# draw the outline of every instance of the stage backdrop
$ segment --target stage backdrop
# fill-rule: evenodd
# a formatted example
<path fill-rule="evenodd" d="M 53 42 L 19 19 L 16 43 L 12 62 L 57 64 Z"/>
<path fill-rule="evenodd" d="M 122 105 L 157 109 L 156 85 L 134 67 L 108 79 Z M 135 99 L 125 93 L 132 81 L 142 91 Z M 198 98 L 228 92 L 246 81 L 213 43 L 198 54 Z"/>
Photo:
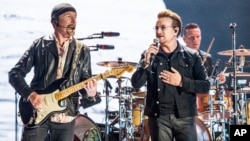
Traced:
<path fill-rule="evenodd" d="M 243 45 L 246 49 L 250 49 L 250 34 L 249 30 L 250 20 L 249 16 L 250 2 L 249 0 L 204 0 L 180 0 L 176 1 L 170 0 L 164 0 L 166 8 L 170 9 L 178 13 L 181 17 L 183 21 L 183 26 L 188 23 L 193 22 L 198 23 L 202 31 L 202 37 L 201 50 L 207 51 L 209 45 L 212 39 L 215 38 L 214 42 L 210 51 L 213 57 L 213 62 L 215 63 L 217 59 L 221 59 L 220 68 L 224 70 L 225 62 L 229 61 L 230 56 L 222 56 L 217 54 L 218 52 L 226 50 L 233 50 L 232 35 L 233 30 L 229 28 L 230 23 L 236 23 L 235 33 L 236 41 L 236 49 L 238 49 L 240 45 Z M 249 72 L 250 65 L 243 67 L 243 72 Z M 228 68 L 227 72 L 233 71 L 233 68 Z M 246 61 L 250 61 L 249 57 L 245 57 Z"/>

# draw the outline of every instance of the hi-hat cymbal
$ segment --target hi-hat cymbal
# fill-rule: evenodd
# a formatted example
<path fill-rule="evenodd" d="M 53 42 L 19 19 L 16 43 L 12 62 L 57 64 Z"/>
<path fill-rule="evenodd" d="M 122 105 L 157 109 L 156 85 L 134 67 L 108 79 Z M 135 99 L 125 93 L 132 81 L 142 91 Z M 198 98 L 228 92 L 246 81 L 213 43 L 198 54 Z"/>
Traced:
<path fill-rule="evenodd" d="M 135 66 L 138 64 L 133 62 L 119 61 L 104 61 L 102 62 L 98 62 L 97 65 L 107 67 L 116 67 L 130 65 Z"/>
<path fill-rule="evenodd" d="M 235 55 L 238 56 L 250 56 L 250 50 L 246 49 L 240 49 L 242 48 L 235 50 Z M 232 56 L 233 54 L 233 50 L 225 50 L 227 51 L 223 51 L 216 53 L 219 55 L 228 56 Z"/>

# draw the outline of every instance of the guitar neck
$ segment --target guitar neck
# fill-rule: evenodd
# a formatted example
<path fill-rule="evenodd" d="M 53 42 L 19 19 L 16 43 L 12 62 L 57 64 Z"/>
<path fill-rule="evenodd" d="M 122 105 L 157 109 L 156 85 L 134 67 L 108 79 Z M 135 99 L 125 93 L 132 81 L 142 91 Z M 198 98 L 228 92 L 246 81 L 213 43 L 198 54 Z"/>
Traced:
<path fill-rule="evenodd" d="M 112 75 L 117 76 L 115 77 L 120 77 L 124 72 L 129 71 L 127 72 L 132 72 L 134 68 L 130 65 L 125 65 L 127 66 L 122 66 L 114 68 L 113 68 L 109 71 L 107 71 L 99 75 L 94 76 L 88 79 L 77 84 L 67 88 L 63 90 L 56 93 L 55 95 L 55 99 L 60 100 L 61 100 L 78 91 L 84 88 L 85 85 L 89 82 L 93 80 L 100 81 L 98 80 L 104 79 Z"/>
<path fill-rule="evenodd" d="M 89 82 L 93 80 L 99 81 L 100 80 L 105 78 L 109 76 L 109 72 L 105 72 L 105 73 L 98 75 L 95 76 L 88 79 L 77 84 L 67 88 L 55 94 L 55 98 L 58 100 L 61 100 L 78 91 L 84 88 L 85 85 Z"/>

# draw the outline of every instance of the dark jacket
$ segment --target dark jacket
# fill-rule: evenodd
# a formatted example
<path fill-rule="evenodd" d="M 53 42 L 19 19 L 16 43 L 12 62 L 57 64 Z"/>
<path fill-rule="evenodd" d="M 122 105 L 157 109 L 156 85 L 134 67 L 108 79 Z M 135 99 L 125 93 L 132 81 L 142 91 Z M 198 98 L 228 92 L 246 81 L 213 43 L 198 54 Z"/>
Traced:
<path fill-rule="evenodd" d="M 191 49 L 181 45 L 178 42 L 178 47 L 173 53 L 168 63 L 169 67 L 168 68 L 172 67 L 179 71 L 182 77 L 182 87 L 168 86 L 169 89 L 164 91 L 170 92 L 174 93 L 174 96 L 177 108 L 178 115 L 176 116 L 182 117 L 195 116 L 197 112 L 196 105 L 196 93 L 206 93 L 209 91 L 210 85 L 205 68 L 201 63 L 201 59 L 197 52 Z M 163 67 L 166 62 L 160 54 L 159 52 L 155 57 L 152 65 L 144 69 L 144 56 L 143 54 L 139 63 L 139 66 L 132 76 L 131 81 L 133 88 L 141 88 L 146 82 L 147 87 L 146 106 L 145 104 L 144 114 L 150 117 L 157 117 L 161 114 L 159 109 L 161 104 L 159 99 L 167 98 L 162 89 L 164 85 L 169 85 L 163 83 L 159 77 L 161 71 L 167 67 Z"/>
<path fill-rule="evenodd" d="M 9 81 L 11 85 L 15 88 L 16 92 L 22 96 L 25 100 L 33 90 L 38 91 L 46 90 L 47 87 L 56 81 L 56 77 L 58 62 L 58 53 L 55 39 L 53 35 L 48 35 L 35 40 L 28 50 L 24 54 L 14 67 L 9 71 Z M 76 40 L 72 39 L 69 44 L 67 58 L 63 73 L 63 77 L 67 79 L 61 83 L 57 89 L 62 89 L 78 83 L 91 77 L 92 75 L 91 69 L 90 54 L 89 48 L 81 43 L 82 48 L 81 49 L 79 57 L 76 64 L 76 69 L 73 70 L 72 63 L 74 59 L 74 55 L 76 51 Z M 79 97 L 78 93 L 70 95 L 67 99 L 68 105 L 70 110 L 69 115 L 73 115 L 77 114 L 78 102 L 78 97 Z M 29 86 L 25 80 L 26 75 L 33 69 L 34 75 Z M 87 95 L 85 90 L 82 88 L 81 93 L 85 96 Z M 70 75 L 72 76 L 69 81 Z M 73 71 L 73 73 L 70 72 Z"/>

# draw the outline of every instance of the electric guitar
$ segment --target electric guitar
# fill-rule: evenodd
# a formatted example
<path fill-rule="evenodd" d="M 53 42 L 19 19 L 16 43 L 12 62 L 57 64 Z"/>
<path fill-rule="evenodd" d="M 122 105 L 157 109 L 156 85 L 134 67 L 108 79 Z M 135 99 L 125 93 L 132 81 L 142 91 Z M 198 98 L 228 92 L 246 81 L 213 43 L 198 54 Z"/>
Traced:
<path fill-rule="evenodd" d="M 44 100 L 44 105 L 41 107 L 43 108 L 35 109 L 30 102 L 25 99 L 25 98 L 21 97 L 19 103 L 19 110 L 22 122 L 23 122 L 26 127 L 33 127 L 41 125 L 49 116 L 55 113 L 61 113 L 67 110 L 67 106 L 62 106 L 59 104 L 61 99 L 62 100 L 66 98 L 75 92 L 79 91 L 79 90 L 83 89 L 86 84 L 91 81 L 94 80 L 98 81 L 99 80 L 104 79 L 110 76 L 116 76 L 117 78 L 121 77 L 121 75 L 127 71 L 128 72 L 132 72 L 135 68 L 131 65 L 123 65 L 125 66 L 114 67 L 110 69 L 112 70 L 108 70 L 103 73 L 99 75 L 97 75 L 79 83 L 69 87 L 60 91 L 59 88 L 61 83 L 65 81 L 65 78 L 59 79 L 54 82 L 45 89 L 43 90 L 38 90 L 35 92 L 40 93 Z"/>

